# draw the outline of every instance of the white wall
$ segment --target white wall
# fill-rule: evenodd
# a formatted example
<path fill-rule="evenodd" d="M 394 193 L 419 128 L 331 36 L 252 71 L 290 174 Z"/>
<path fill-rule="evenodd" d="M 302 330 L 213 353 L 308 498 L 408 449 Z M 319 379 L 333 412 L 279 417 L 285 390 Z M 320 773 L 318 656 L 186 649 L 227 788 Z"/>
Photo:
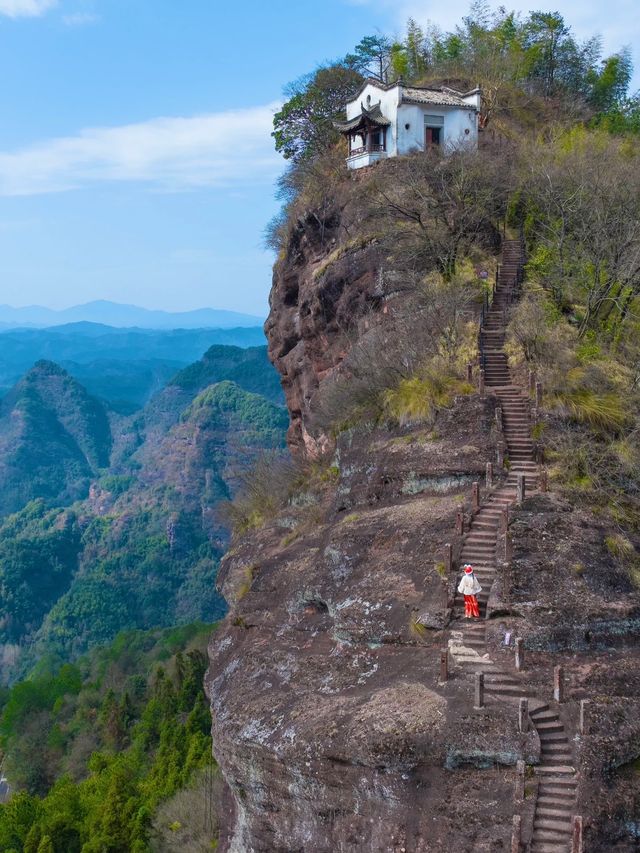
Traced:
<path fill-rule="evenodd" d="M 471 145 L 477 148 L 477 116 L 474 111 L 460 109 L 453 107 L 440 107 L 429 105 L 414 105 L 405 103 L 400 106 L 397 117 L 398 135 L 398 154 L 407 154 L 417 150 L 424 150 L 425 140 L 425 115 L 443 116 L 444 120 L 444 125 L 440 143 L 448 149 L 462 145 Z M 409 123 L 409 130 L 405 127 Z M 464 133 L 467 128 L 469 133 Z"/>
<path fill-rule="evenodd" d="M 367 109 L 372 109 L 376 104 L 380 103 L 382 114 L 391 121 L 391 125 L 387 129 L 387 151 L 390 157 L 398 154 L 396 139 L 396 117 L 399 98 L 399 87 L 395 86 L 386 92 L 369 83 L 358 98 L 347 105 L 347 121 L 361 114 L 361 103 Z M 371 100 L 367 105 L 367 96 L 370 96 Z"/>
<path fill-rule="evenodd" d="M 466 145 L 477 147 L 478 137 L 478 124 L 477 113 L 472 110 L 430 105 L 399 104 L 401 87 L 395 86 L 387 91 L 380 90 L 373 84 L 369 83 L 358 98 L 347 105 L 347 120 L 357 117 L 361 111 L 361 105 L 370 110 L 380 102 L 382 114 L 391 121 L 386 137 L 388 157 L 424 150 L 425 138 L 425 115 L 440 115 L 444 117 L 444 127 L 442 137 L 442 144 L 446 149 Z M 481 96 L 474 93 L 464 100 L 475 106 Z M 367 95 L 372 99 L 367 105 Z"/>
<path fill-rule="evenodd" d="M 477 147 L 478 135 L 478 129 L 477 112 L 470 110 L 459 110 L 451 108 L 445 118 L 445 124 L 444 143 L 447 148 L 456 147 L 463 145 L 467 145 Z M 468 128 L 469 134 L 464 133 Z"/>

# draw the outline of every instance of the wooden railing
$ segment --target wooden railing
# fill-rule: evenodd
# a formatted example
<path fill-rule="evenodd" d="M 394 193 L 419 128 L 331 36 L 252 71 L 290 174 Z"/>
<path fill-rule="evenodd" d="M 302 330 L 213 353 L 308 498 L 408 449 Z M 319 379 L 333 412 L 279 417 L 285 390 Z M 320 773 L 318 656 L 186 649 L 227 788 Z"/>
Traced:
<path fill-rule="evenodd" d="M 351 150 L 349 156 L 354 156 L 370 152 L 382 152 L 386 151 L 384 144 L 371 144 L 368 148 L 364 146 L 359 147 Z"/>

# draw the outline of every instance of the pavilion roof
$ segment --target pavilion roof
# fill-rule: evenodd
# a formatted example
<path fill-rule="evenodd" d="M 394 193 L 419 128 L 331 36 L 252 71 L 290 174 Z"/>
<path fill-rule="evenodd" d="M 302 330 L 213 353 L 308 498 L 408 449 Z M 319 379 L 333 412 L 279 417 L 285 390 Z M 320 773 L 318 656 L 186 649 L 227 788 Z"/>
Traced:
<path fill-rule="evenodd" d="M 371 125 L 382 127 L 391 126 L 391 121 L 382 114 L 379 103 L 370 109 L 366 109 L 361 102 L 361 113 L 352 119 L 344 122 L 335 121 L 334 126 L 342 133 L 352 133 Z"/>

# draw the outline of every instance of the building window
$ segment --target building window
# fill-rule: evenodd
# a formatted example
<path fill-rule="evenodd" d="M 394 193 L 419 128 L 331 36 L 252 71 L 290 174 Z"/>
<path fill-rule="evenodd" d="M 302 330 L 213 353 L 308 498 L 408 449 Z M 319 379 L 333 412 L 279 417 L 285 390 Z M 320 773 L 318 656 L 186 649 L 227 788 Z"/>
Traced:
<path fill-rule="evenodd" d="M 376 151 L 383 150 L 383 135 L 381 130 L 372 130 L 370 133 L 370 146 L 372 151 Z"/>

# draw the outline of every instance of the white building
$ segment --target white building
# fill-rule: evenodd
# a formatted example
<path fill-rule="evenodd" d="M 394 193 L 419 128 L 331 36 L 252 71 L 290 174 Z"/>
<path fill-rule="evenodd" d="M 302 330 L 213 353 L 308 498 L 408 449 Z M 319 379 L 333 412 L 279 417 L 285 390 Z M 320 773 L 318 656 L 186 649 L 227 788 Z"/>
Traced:
<path fill-rule="evenodd" d="M 481 103 L 481 93 L 479 89 L 461 93 L 447 87 L 435 88 L 408 86 L 401 81 L 388 85 L 372 80 L 367 80 L 355 98 L 347 104 L 347 121 L 335 123 L 336 128 L 347 138 L 349 146 L 348 167 L 354 169 L 371 165 L 382 159 L 425 150 L 438 145 L 447 151 L 459 146 L 478 148 L 478 119 Z"/>

